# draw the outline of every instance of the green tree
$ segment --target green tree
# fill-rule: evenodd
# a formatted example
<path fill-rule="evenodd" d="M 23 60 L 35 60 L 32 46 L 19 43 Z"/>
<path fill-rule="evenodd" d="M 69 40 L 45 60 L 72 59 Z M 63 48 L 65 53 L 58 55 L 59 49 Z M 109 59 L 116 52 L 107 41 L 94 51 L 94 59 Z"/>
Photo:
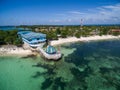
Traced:
<path fill-rule="evenodd" d="M 61 32 L 61 36 L 62 38 L 66 38 L 67 36 L 67 30 L 62 30 Z"/>
<path fill-rule="evenodd" d="M 120 32 L 114 32 L 112 33 L 115 37 L 116 36 L 120 35 Z"/>
<path fill-rule="evenodd" d="M 50 40 L 57 40 L 58 38 L 56 33 L 54 32 L 56 31 L 48 31 L 47 34 L 47 39 Z"/>
<path fill-rule="evenodd" d="M 19 41 L 15 41 L 18 39 L 17 34 L 17 30 L 6 31 L 2 31 L 1 29 L 0 34 L 0 44 L 17 44 L 18 42 Z M 20 41 L 19 43 L 21 43 Z"/>
<path fill-rule="evenodd" d="M 14 40 L 13 44 L 17 46 L 22 46 L 23 42 L 22 43 L 22 39 L 18 38 L 15 40 Z"/>
<path fill-rule="evenodd" d="M 8 44 L 13 44 L 14 37 L 10 36 L 8 36 L 3 40 Z"/>
<path fill-rule="evenodd" d="M 76 32 L 75 35 L 75 37 L 80 38 L 80 34 L 81 36 L 80 32 Z"/>
<path fill-rule="evenodd" d="M 0 31 L 0 42 L 1 44 L 4 43 L 5 34 L 6 33 L 1 30 Z"/>
<path fill-rule="evenodd" d="M 56 33 L 57 34 L 61 34 L 61 32 L 59 28 L 57 28 Z"/>

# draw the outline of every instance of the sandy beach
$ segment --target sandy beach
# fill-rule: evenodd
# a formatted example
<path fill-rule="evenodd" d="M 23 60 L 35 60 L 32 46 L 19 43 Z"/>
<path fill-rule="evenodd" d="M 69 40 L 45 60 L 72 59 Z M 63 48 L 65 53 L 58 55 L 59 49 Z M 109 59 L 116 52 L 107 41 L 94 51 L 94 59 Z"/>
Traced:
<path fill-rule="evenodd" d="M 63 38 L 59 38 L 59 40 L 55 40 L 51 41 L 51 45 L 55 46 L 56 45 L 64 44 L 65 43 L 78 42 L 80 41 L 85 42 L 93 41 L 102 40 L 116 39 L 120 39 L 120 35 L 118 36 L 106 35 L 102 35 L 104 36 L 97 36 L 83 37 L 79 38 L 73 37 Z"/>
<path fill-rule="evenodd" d="M 26 50 L 21 47 L 19 47 L 12 45 L 4 45 L 0 47 L 0 56 L 11 55 L 17 55 L 24 56 L 33 54 L 34 53 L 30 50 Z"/>

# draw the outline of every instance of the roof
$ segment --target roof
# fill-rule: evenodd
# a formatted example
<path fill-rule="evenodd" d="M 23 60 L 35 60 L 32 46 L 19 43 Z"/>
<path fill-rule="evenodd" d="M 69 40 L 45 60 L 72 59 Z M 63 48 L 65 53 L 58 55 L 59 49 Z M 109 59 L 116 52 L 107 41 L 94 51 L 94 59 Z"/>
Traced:
<path fill-rule="evenodd" d="M 120 29 L 113 29 L 110 31 L 115 32 L 120 32 Z"/>
<path fill-rule="evenodd" d="M 28 31 L 21 31 L 17 33 L 19 34 L 17 35 L 20 35 L 24 38 L 28 40 L 39 38 L 43 39 L 41 38 L 46 37 L 46 34 L 39 33 Z"/>
<path fill-rule="evenodd" d="M 46 53 L 51 54 L 55 54 L 56 53 L 56 49 L 52 46 L 48 45 L 46 49 Z"/>

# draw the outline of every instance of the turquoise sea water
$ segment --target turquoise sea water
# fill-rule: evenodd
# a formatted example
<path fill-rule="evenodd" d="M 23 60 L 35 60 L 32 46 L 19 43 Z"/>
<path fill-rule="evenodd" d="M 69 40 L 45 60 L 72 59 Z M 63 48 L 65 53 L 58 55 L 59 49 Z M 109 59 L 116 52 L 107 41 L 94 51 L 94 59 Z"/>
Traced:
<path fill-rule="evenodd" d="M 14 26 L 0 26 L 0 30 L 8 31 L 9 30 L 29 30 L 31 29 L 25 28 L 17 28 Z"/>
<path fill-rule="evenodd" d="M 120 40 L 112 40 L 110 41 L 87 42 L 86 43 L 80 42 L 82 43 L 66 44 L 61 46 L 61 50 L 63 54 L 63 56 L 61 60 L 57 61 L 49 61 L 45 60 L 38 55 L 39 56 L 30 57 L 10 56 L 4 57 L 0 56 L 0 90 L 120 90 Z"/>

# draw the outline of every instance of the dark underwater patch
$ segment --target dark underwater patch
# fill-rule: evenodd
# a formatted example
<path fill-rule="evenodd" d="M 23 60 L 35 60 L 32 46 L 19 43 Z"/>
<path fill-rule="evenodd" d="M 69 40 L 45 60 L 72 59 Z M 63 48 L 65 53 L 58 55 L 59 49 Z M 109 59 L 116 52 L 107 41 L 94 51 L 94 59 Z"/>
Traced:
<path fill-rule="evenodd" d="M 102 74 L 111 73 L 109 72 L 114 71 L 116 73 L 120 73 L 120 67 L 116 67 L 112 68 L 101 67 L 99 72 Z"/>
<path fill-rule="evenodd" d="M 77 66 L 84 65 L 86 65 L 90 62 L 86 60 L 85 60 L 83 56 L 82 55 L 78 56 L 71 54 L 73 55 L 71 55 L 67 57 L 65 57 L 65 61 L 69 63 L 73 63 Z"/>
<path fill-rule="evenodd" d="M 102 74 L 108 73 L 112 70 L 110 68 L 102 67 L 98 69 L 100 69 L 99 73 L 100 72 Z"/>
<path fill-rule="evenodd" d="M 35 72 L 37 73 L 31 77 L 33 78 L 37 78 L 46 73 L 47 72 L 43 73 L 42 73 L 38 71 L 39 72 Z"/>
<path fill-rule="evenodd" d="M 77 51 L 75 51 L 71 54 L 66 57 L 65 56 L 65 61 L 69 63 L 73 63 L 77 66 L 84 65 L 86 65 L 90 62 L 84 59 L 85 55 L 84 57 L 84 52 L 76 50 Z"/>
<path fill-rule="evenodd" d="M 51 78 L 47 78 L 42 84 L 42 85 L 41 89 L 44 90 L 48 88 L 52 85 L 53 82 Z"/>
<path fill-rule="evenodd" d="M 54 79 L 50 78 L 47 78 L 42 84 L 42 85 L 41 89 L 44 90 L 45 90 L 51 87 L 52 89 L 53 90 L 65 90 L 66 83 L 61 80 L 63 78 L 59 77 Z"/>
<path fill-rule="evenodd" d="M 77 68 L 72 68 L 70 69 L 72 74 L 73 74 L 74 78 L 70 83 L 70 85 L 71 85 L 75 86 L 72 88 L 75 88 L 77 85 L 78 88 L 74 90 L 88 90 L 87 89 L 88 87 L 86 82 L 85 79 L 87 77 L 91 74 L 92 74 L 92 69 L 91 71 L 90 67 L 88 67 L 83 71 L 81 71 Z M 71 89 L 73 90 L 75 89 L 73 89 Z"/>
<path fill-rule="evenodd" d="M 34 60 L 37 58 L 36 55 L 32 54 L 30 55 L 29 55 L 22 57 L 20 57 L 24 59 L 31 58 Z"/>
<path fill-rule="evenodd" d="M 37 63 L 36 65 L 32 65 L 32 67 L 41 67 L 48 70 L 46 71 L 48 72 L 42 74 L 46 74 L 50 76 L 51 75 L 55 75 L 56 73 L 55 71 L 54 73 L 55 66 L 52 66 L 47 64 L 43 64 Z"/>
<path fill-rule="evenodd" d="M 62 81 L 62 79 L 63 78 L 59 77 L 54 80 L 54 84 L 52 89 L 54 90 L 58 90 L 59 86 L 61 90 L 65 90 L 66 83 Z"/>
<path fill-rule="evenodd" d="M 117 89 L 115 90 L 120 90 L 120 80 L 117 79 L 113 77 L 111 77 L 107 75 L 104 75 L 106 76 L 102 76 L 108 81 L 104 83 L 106 86 L 111 87 L 109 86 L 113 86 Z"/>
<path fill-rule="evenodd" d="M 120 90 L 120 80 L 118 79 L 113 75 L 114 76 L 110 75 L 111 73 L 120 74 L 120 67 L 111 68 L 107 68 L 103 67 L 99 69 L 101 70 L 99 72 L 101 73 L 102 77 L 106 79 L 108 81 L 104 83 L 105 85 L 109 87 L 112 86 L 116 87 L 116 90 Z"/>
<path fill-rule="evenodd" d="M 46 69 L 50 68 L 54 68 L 56 67 L 48 64 L 44 64 L 38 63 L 36 65 L 32 65 L 32 67 L 42 67 Z"/>
<path fill-rule="evenodd" d="M 83 71 L 79 71 L 79 69 L 75 68 L 71 68 L 71 70 L 70 68 L 71 72 L 77 80 L 81 80 L 84 81 L 85 77 L 87 77 L 91 74 L 92 74 L 93 71 L 92 71 L 90 67 L 88 67 Z"/>
<path fill-rule="evenodd" d="M 89 47 L 89 50 L 88 47 L 89 42 L 88 44 L 81 43 L 77 43 L 79 44 L 73 44 L 70 46 L 77 49 L 71 54 L 65 57 L 65 61 L 69 63 L 73 63 L 77 66 L 83 65 L 87 65 L 89 62 L 89 61 L 85 59 L 85 57 L 91 55 L 94 50 L 92 49 L 94 48 Z"/>

